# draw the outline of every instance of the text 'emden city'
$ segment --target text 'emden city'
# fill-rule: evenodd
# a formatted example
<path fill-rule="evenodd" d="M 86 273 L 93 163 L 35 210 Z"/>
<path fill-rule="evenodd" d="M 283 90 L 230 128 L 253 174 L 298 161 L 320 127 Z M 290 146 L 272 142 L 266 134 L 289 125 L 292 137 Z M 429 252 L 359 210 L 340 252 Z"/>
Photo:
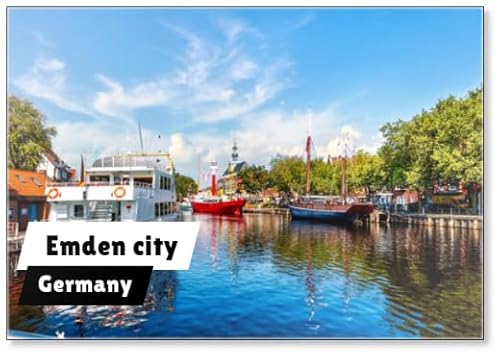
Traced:
<path fill-rule="evenodd" d="M 110 255 L 115 256 L 124 256 L 126 253 L 126 245 L 124 241 L 104 241 L 96 242 L 94 235 L 90 235 L 87 240 L 77 241 L 60 241 L 57 235 L 47 235 L 47 255 L 52 256 L 76 256 L 83 255 L 94 256 L 98 254 L 106 256 Z M 141 241 L 136 241 L 133 245 L 133 251 L 136 255 L 143 256 L 160 256 L 166 253 L 166 260 L 172 260 L 177 246 L 178 241 L 164 240 L 158 238 L 152 239 L 150 235 L 146 235 L 145 239 Z"/>

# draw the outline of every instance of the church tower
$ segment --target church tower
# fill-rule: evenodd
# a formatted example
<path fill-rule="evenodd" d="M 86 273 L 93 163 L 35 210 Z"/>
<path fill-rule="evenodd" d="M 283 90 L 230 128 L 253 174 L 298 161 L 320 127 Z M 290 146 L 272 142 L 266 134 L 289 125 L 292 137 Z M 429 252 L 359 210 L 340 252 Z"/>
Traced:
<path fill-rule="evenodd" d="M 234 141 L 232 149 L 232 153 L 231 158 L 232 156 L 232 161 L 234 162 L 238 161 L 238 149 L 236 141 Z"/>

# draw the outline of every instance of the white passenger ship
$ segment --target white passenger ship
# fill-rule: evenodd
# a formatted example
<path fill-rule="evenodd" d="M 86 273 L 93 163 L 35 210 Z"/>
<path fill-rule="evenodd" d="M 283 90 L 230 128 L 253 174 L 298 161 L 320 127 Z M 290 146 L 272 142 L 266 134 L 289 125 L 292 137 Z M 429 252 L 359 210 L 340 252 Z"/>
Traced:
<path fill-rule="evenodd" d="M 173 164 L 168 154 L 141 154 L 114 155 L 97 159 L 90 168 L 86 169 L 82 182 L 60 183 L 49 183 L 46 189 L 47 200 L 50 205 L 49 221 L 81 220 L 96 221 L 141 221 L 172 220 L 176 218 L 176 196 Z"/>

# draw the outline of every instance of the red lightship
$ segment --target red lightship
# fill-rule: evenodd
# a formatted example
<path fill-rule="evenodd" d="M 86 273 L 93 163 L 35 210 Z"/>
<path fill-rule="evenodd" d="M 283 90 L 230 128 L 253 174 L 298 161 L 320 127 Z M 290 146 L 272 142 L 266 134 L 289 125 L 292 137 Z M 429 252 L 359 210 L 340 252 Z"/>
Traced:
<path fill-rule="evenodd" d="M 243 198 L 231 198 L 227 196 L 217 196 L 217 185 L 216 174 L 218 166 L 217 167 L 217 162 L 212 162 L 210 167 L 211 173 L 211 196 L 205 197 L 202 196 L 196 197 L 190 202 L 194 213 L 203 213 L 225 215 L 229 215 L 242 216 L 242 210 L 247 201 Z"/>

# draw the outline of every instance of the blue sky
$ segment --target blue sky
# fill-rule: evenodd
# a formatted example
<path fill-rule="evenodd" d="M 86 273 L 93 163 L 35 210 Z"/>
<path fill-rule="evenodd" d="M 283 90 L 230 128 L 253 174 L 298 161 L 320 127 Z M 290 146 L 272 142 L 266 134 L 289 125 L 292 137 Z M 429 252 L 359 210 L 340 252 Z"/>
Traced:
<path fill-rule="evenodd" d="M 235 139 L 240 147 L 240 157 L 252 164 L 267 164 L 277 153 L 303 155 L 306 132 L 311 118 L 316 157 L 338 154 L 339 142 L 347 138 L 355 150 L 361 148 L 374 152 L 381 143 L 379 127 L 390 120 L 408 119 L 448 95 L 462 96 L 482 83 L 482 14 L 480 9 L 387 9 L 318 9 L 99 9 L 10 9 L 8 13 L 8 93 L 31 100 L 46 116 L 49 124 L 57 127 L 59 133 L 54 142 L 56 153 L 77 168 L 81 152 L 90 160 L 104 154 L 138 150 L 137 120 L 141 121 L 147 150 L 169 150 L 180 173 L 196 176 L 196 162 L 198 155 L 205 168 L 213 158 L 225 167 L 230 157 L 230 148 Z"/>

